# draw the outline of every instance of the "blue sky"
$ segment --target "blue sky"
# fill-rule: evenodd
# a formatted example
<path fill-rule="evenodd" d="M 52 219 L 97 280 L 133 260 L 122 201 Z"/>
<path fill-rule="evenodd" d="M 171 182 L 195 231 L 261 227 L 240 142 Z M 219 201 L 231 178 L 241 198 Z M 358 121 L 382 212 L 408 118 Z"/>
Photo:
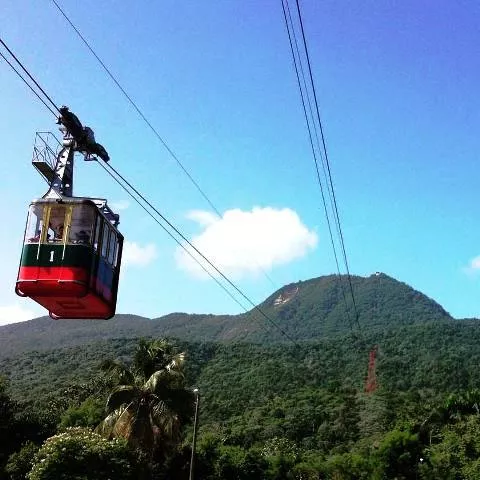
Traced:
<path fill-rule="evenodd" d="M 19 0 L 2 4 L 2 37 L 58 104 L 68 104 L 108 149 L 114 166 L 133 183 L 169 218 L 217 259 L 252 299 L 260 303 L 275 287 L 257 268 L 260 263 L 276 286 L 336 271 L 323 213 L 279 0 L 245 1 L 237 0 L 138 2 L 64 0 L 59 2 L 223 215 L 222 222 L 209 216 L 206 203 L 107 76 L 51 2 Z M 479 74 L 480 6 L 475 1 L 365 1 L 307 1 L 301 3 L 351 271 L 362 276 L 380 270 L 431 296 L 456 317 L 480 316 L 480 229 L 478 220 L 480 128 Z M 31 199 L 43 195 L 46 187 L 30 163 L 35 131 L 56 130 L 52 116 L 2 61 L 0 65 L 0 136 L 2 144 L 2 211 L 6 233 L 0 240 L 4 259 L 0 279 L 0 323 L 23 319 L 44 313 L 33 302 L 15 297 L 13 292 L 27 207 Z M 154 317 L 175 311 L 203 313 L 239 313 L 239 307 L 213 281 L 204 279 L 185 265 L 172 240 L 131 201 L 121 212 L 121 229 L 129 243 L 129 259 L 122 271 L 118 311 Z M 96 165 L 76 160 L 75 195 L 107 197 L 111 203 L 125 206 L 128 196 Z M 236 240 L 236 251 L 225 248 Z"/>

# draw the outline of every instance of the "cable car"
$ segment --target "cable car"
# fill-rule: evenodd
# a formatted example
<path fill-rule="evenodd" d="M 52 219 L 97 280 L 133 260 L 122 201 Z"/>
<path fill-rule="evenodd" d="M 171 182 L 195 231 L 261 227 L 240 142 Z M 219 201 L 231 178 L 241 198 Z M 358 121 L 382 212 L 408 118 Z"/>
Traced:
<path fill-rule="evenodd" d="M 102 146 L 94 142 L 92 130 L 82 126 L 78 120 L 66 107 L 62 107 L 64 113 L 59 119 L 64 134 L 63 147 L 56 155 L 43 134 L 37 134 L 33 164 L 49 184 L 50 188 L 43 198 L 33 201 L 29 209 L 19 270 L 15 290 L 18 295 L 30 298 L 49 310 L 50 316 L 55 319 L 109 319 L 115 314 L 123 243 L 123 235 L 118 231 L 119 217 L 110 210 L 105 199 L 72 196 L 73 188 L 73 158 L 76 151 L 82 153 L 86 160 L 95 160 L 99 152 L 108 160 L 108 155 Z M 72 120 L 78 126 L 77 130 L 70 128 Z M 89 130 L 84 136 L 85 129 Z"/>

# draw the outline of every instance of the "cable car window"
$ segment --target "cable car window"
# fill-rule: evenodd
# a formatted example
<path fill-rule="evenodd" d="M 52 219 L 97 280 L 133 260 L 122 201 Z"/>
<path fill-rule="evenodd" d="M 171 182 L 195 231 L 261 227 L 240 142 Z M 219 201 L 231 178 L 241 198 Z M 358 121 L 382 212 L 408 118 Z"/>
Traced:
<path fill-rule="evenodd" d="M 93 225 L 94 227 L 94 209 L 89 205 L 78 204 L 74 206 L 71 219 L 71 223 L 69 235 L 69 243 L 80 244 L 91 244 Z"/>
<path fill-rule="evenodd" d="M 52 206 L 50 209 L 48 228 L 46 241 L 49 243 L 59 243 L 63 241 L 64 234 L 65 220 L 65 208 L 62 206 Z"/>
<path fill-rule="evenodd" d="M 111 265 L 115 265 L 114 264 L 116 249 L 116 238 L 115 234 L 112 230 L 110 233 L 109 251 L 108 254 L 108 261 Z"/>
<path fill-rule="evenodd" d="M 44 209 L 43 205 L 31 205 L 27 222 L 27 226 L 25 236 L 25 243 L 39 243 L 41 237 L 43 222 L 43 217 Z"/>
<path fill-rule="evenodd" d="M 102 223 L 102 219 L 103 218 L 98 215 L 97 214 L 96 222 L 94 240 L 93 238 L 93 243 L 95 251 L 98 251 L 99 244 L 100 242 L 100 238 Z"/>
<path fill-rule="evenodd" d="M 118 263 L 119 249 L 120 245 L 118 239 L 118 237 L 116 237 L 116 246 L 114 262 L 114 267 L 117 267 Z"/>
<path fill-rule="evenodd" d="M 106 222 L 105 221 L 103 227 L 102 246 L 102 256 L 107 259 L 108 242 L 109 228 Z"/>

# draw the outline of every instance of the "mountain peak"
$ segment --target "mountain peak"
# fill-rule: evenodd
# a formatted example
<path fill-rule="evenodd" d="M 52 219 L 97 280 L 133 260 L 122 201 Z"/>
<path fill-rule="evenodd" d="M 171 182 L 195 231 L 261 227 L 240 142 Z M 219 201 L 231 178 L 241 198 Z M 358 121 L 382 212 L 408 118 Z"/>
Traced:
<path fill-rule="evenodd" d="M 296 341 L 316 339 L 345 334 L 358 329 L 348 276 L 327 275 L 286 285 L 275 292 L 259 305 L 270 322 L 255 309 L 241 315 L 221 315 L 174 313 L 152 320 L 134 315 L 120 314 L 108 321 L 54 321 L 44 317 L 21 323 L 0 327 L 0 356 L 6 356 L 27 350 L 39 350 L 77 345 L 113 338 L 126 338 L 152 336 L 168 336 L 197 341 L 228 341 L 274 342 L 286 340 L 274 323 Z M 436 302 L 407 285 L 381 272 L 376 272 L 366 277 L 351 275 L 350 279 L 355 298 L 355 305 L 358 312 L 358 322 L 364 330 L 392 328 L 405 325 L 438 321 L 452 320 L 451 316 Z"/>
<path fill-rule="evenodd" d="M 345 275 L 327 275 L 286 285 L 267 298 L 260 306 L 270 316 L 297 338 L 309 338 L 340 333 L 353 326 L 355 318 L 355 308 L 358 313 L 358 320 L 362 327 L 387 327 L 442 320 L 453 319 L 438 303 L 404 283 L 397 280 L 381 272 L 375 272 L 366 277 L 353 275 L 349 278 Z M 351 296 L 350 281 L 355 299 L 355 306 Z"/>

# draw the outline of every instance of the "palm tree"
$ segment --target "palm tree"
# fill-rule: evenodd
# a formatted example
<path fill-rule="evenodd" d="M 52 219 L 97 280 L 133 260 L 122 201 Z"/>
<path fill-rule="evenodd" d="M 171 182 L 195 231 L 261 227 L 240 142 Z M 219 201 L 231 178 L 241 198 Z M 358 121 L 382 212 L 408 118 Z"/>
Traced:
<path fill-rule="evenodd" d="M 181 428 L 192 416 L 194 400 L 193 393 L 186 389 L 183 371 L 185 356 L 185 352 L 179 352 L 165 340 L 141 340 L 135 352 L 132 365 L 128 367 L 119 361 L 105 361 L 102 367 L 116 378 L 116 384 L 109 396 L 106 404 L 107 416 L 96 429 L 107 438 L 123 437 L 134 447 L 142 450 L 152 459 L 154 455 L 159 459 L 163 459 L 174 450 L 180 440 Z"/>

